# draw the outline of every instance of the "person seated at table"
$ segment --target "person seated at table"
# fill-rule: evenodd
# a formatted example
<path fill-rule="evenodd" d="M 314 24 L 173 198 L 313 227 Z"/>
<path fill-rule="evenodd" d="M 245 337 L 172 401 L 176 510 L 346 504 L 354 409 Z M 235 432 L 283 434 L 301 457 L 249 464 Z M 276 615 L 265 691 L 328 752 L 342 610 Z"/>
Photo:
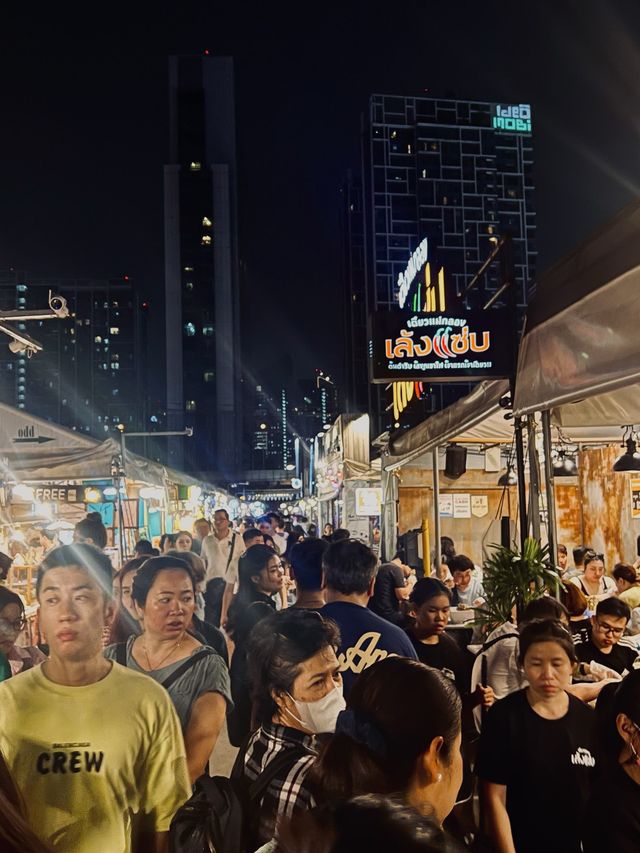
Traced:
<path fill-rule="evenodd" d="M 584 554 L 584 571 L 582 575 L 571 578 L 570 582 L 578 586 L 583 592 L 590 602 L 590 610 L 600 601 L 615 595 L 617 591 L 615 580 L 605 574 L 604 554 L 589 550 Z"/>
<path fill-rule="evenodd" d="M 640 606 L 640 582 L 638 581 L 636 571 L 633 566 L 625 563 L 618 563 L 614 568 L 612 575 L 616 583 L 620 600 L 624 601 L 632 610 Z"/>
<path fill-rule="evenodd" d="M 452 591 L 451 604 L 455 606 L 463 605 L 467 607 L 478 606 L 484 602 L 485 594 L 482 584 L 474 574 L 474 564 L 470 558 L 462 554 L 458 554 L 450 559 L 448 566 L 453 578 L 454 587 Z"/>
<path fill-rule="evenodd" d="M 590 634 L 590 617 L 588 613 L 588 602 L 586 597 L 580 588 L 574 584 L 567 584 L 560 588 L 560 601 L 567 610 L 569 619 L 569 629 L 574 643 L 583 642 L 588 641 Z"/>
<path fill-rule="evenodd" d="M 597 606 L 595 614 L 591 618 L 590 640 L 576 644 L 575 649 L 579 661 L 588 664 L 594 662 L 622 675 L 633 668 L 638 656 L 638 651 L 630 640 L 623 639 L 623 635 L 631 616 L 631 611 L 626 603 L 615 597 L 602 600 Z"/>
<path fill-rule="evenodd" d="M 11 668 L 12 677 L 42 663 L 47 657 L 35 646 L 20 646 L 16 644 L 19 635 L 25 629 L 27 622 L 25 615 L 25 608 L 21 598 L 16 593 L 0 585 L 0 650 L 7 658 Z"/>

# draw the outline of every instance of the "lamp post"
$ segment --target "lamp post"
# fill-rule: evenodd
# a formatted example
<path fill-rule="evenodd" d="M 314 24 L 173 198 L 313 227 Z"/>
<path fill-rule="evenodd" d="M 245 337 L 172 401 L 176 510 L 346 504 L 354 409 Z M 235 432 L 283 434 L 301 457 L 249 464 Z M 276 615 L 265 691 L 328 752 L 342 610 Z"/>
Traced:
<path fill-rule="evenodd" d="M 194 428 L 188 427 L 180 431 L 160 431 L 156 432 L 142 431 L 137 431 L 125 433 L 125 426 L 121 423 L 116 427 L 120 433 L 121 457 L 121 461 L 120 468 L 118 473 L 120 482 L 118 489 L 118 513 L 120 534 L 119 539 L 120 562 L 124 562 L 125 541 L 123 508 L 122 503 L 122 491 L 127 489 L 125 488 L 126 472 L 126 437 L 152 437 L 181 436 L 192 437 Z"/>

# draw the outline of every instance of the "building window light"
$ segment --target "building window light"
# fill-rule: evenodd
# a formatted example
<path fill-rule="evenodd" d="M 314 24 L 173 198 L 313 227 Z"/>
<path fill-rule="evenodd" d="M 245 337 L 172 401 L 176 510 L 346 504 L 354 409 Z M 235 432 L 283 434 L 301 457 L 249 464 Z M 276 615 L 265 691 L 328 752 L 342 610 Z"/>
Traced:
<path fill-rule="evenodd" d="M 210 371 L 205 371 L 203 376 L 205 384 L 206 383 L 210 383 L 214 381 L 215 376 L 214 372 Z"/>
<path fill-rule="evenodd" d="M 116 361 L 112 361 L 110 364 L 112 370 L 119 370 L 119 363 Z"/>
<path fill-rule="evenodd" d="M 202 166 L 201 162 L 199 161 L 191 161 L 190 165 L 189 166 L 189 170 L 192 172 L 196 172 L 201 170 Z"/>
<path fill-rule="evenodd" d="M 205 325 L 207 326 L 203 326 L 203 328 L 202 332 L 204 336 L 213 336 L 214 332 L 214 327 L 210 325 Z"/>
<path fill-rule="evenodd" d="M 192 291 L 194 287 L 193 282 L 189 281 L 185 283 L 185 289 L 188 291 Z"/>
<path fill-rule="evenodd" d="M 118 335 L 119 333 L 119 327 L 115 327 L 115 326 L 109 329 L 111 335 Z"/>
<path fill-rule="evenodd" d="M 192 412 L 196 411 L 196 401 L 194 400 L 187 400 L 186 403 L 186 411 L 188 412 Z"/>
<path fill-rule="evenodd" d="M 196 329 L 194 324 L 190 322 L 184 324 L 184 332 L 186 336 L 191 337 L 195 336 L 196 332 Z"/>
<path fill-rule="evenodd" d="M 206 246 L 211 245 L 212 241 L 212 237 L 208 234 L 204 234 L 201 238 L 201 245 Z"/>
<path fill-rule="evenodd" d="M 186 266 L 183 268 L 185 272 L 193 272 L 194 270 L 195 269 L 191 266 Z"/>
<path fill-rule="evenodd" d="M 206 216 L 204 216 L 202 220 L 202 226 L 206 228 L 211 228 L 212 226 L 212 221 Z"/>
<path fill-rule="evenodd" d="M 95 336 L 94 341 L 96 343 L 102 343 L 102 337 L 98 335 L 99 336 Z"/>
<path fill-rule="evenodd" d="M 23 284 L 20 284 L 16 285 L 16 290 L 19 292 L 23 292 L 27 291 L 27 285 Z"/>

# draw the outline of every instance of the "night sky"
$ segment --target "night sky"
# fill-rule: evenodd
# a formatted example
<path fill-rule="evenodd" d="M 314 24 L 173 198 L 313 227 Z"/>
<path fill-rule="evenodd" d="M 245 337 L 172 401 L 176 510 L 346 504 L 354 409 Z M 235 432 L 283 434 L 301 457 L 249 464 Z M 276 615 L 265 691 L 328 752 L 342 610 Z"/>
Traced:
<path fill-rule="evenodd" d="M 279 355 L 293 353 L 298 376 L 319 365 L 335 372 L 340 364 L 341 305 L 339 287 L 338 191 L 348 167 L 359 169 L 359 119 L 370 93 L 453 95 L 461 98 L 532 103 L 540 270 L 576 244 L 637 194 L 640 181 L 640 4 L 635 0 L 584 0 L 506 4 L 502 2 L 347 2 L 337 3 L 200 3 L 79 6 L 73 15 L 68 4 L 47 7 L 4 10 L 0 56 L 2 131 L 0 135 L 0 266 L 70 277 L 131 275 L 159 315 L 163 288 L 162 169 L 168 150 L 166 79 L 168 54 L 210 52 L 236 58 L 240 194 L 241 255 L 244 262 L 243 339 L 249 370 L 258 362 L 273 381 Z"/>

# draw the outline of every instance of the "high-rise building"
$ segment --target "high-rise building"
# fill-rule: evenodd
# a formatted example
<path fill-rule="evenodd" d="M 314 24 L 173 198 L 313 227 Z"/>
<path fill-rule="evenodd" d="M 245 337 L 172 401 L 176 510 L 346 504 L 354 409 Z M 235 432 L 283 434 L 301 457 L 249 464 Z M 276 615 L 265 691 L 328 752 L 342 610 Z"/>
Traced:
<path fill-rule="evenodd" d="M 239 277 L 237 223 L 237 179 L 234 78 L 231 58 L 206 56 L 171 56 L 169 66 L 170 134 L 170 161 L 164 168 L 166 337 L 167 361 L 166 377 L 168 429 L 179 430 L 191 425 L 195 434 L 187 441 L 179 439 L 168 442 L 170 465 L 230 478 L 240 467 L 241 443 L 241 418 L 239 370 Z"/>
<path fill-rule="evenodd" d="M 368 305 L 365 270 L 365 225 L 364 220 L 362 183 L 349 171 L 345 182 L 341 189 L 340 229 L 341 233 L 341 274 L 345 299 L 344 321 L 345 361 L 344 379 L 345 383 L 344 405 L 347 413 L 367 412 L 370 408 L 369 389 L 366 379 L 368 367 L 367 352 L 367 323 Z"/>
<path fill-rule="evenodd" d="M 398 282 L 415 250 L 423 243 L 434 271 L 444 270 L 447 288 L 462 300 L 465 287 L 495 246 L 499 235 L 509 232 L 512 238 L 518 308 L 525 309 L 535 271 L 535 223 L 531 110 L 527 104 L 511 105 L 437 98 L 396 96 L 373 94 L 363 125 L 363 227 L 365 235 L 366 312 L 396 310 L 403 301 Z M 366 399 L 368 380 L 362 358 L 362 312 L 352 311 L 348 339 L 361 342 L 347 369 L 353 373 L 354 399 Z M 458 383 L 431 387 L 425 400 L 414 402 L 412 414 L 414 420 L 446 405 L 467 391 L 469 386 Z M 368 388 L 373 429 L 379 432 L 394 426 L 389 407 L 391 392 L 380 386 Z M 480 296 L 489 296 L 499 288 L 497 267 L 491 267 L 484 278 Z M 351 280 L 347 279 L 348 298 L 358 303 L 358 273 L 352 267 Z M 351 223 L 351 258 L 361 239 L 357 228 Z M 351 193 L 357 205 L 357 191 Z"/>
<path fill-rule="evenodd" d="M 63 426 L 103 439 L 122 422 L 128 430 L 144 431 L 160 428 L 163 415 L 149 398 L 146 371 L 147 328 L 149 304 L 139 300 L 131 281 L 125 280 L 72 280 L 53 277 L 33 277 L 23 272 L 10 271 L 0 274 L 0 310 L 34 311 L 47 308 L 49 291 L 66 298 L 70 314 L 68 318 L 11 323 L 42 344 L 44 349 L 30 358 L 23 352 L 13 353 L 7 345 L 0 346 L 0 400 Z M 0 342 L 10 340 L 0 335 Z"/>

